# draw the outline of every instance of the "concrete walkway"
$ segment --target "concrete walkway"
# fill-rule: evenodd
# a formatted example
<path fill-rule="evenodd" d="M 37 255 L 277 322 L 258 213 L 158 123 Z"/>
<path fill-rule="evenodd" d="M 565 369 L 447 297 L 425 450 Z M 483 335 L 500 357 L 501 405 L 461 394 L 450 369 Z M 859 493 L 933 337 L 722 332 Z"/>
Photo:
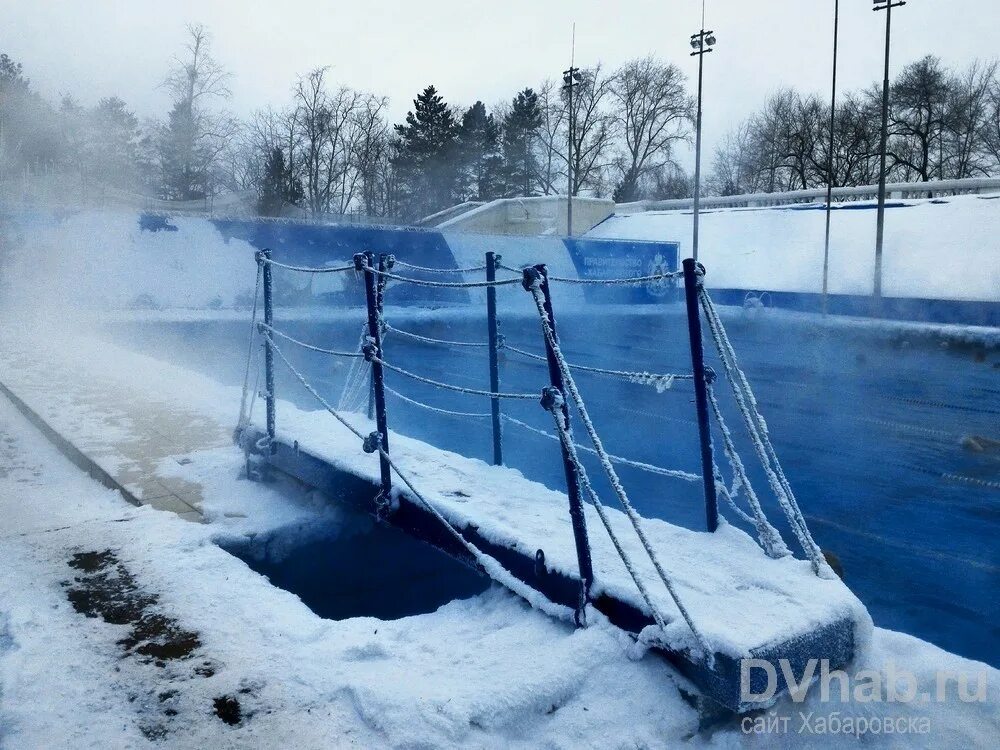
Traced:
<path fill-rule="evenodd" d="M 128 501 L 175 513 L 186 520 L 201 521 L 202 489 L 200 485 L 164 474 L 159 470 L 165 460 L 186 463 L 185 455 L 197 450 L 217 447 L 231 443 L 231 428 L 164 398 L 159 398 L 117 379 L 97 377 L 91 372 L 82 378 L 79 370 L 66 361 L 54 362 L 36 353 L 5 349 L 0 375 L 0 382 L 15 405 L 42 429 L 47 425 L 58 437 L 49 435 L 67 455 L 106 484 L 122 491 Z"/>

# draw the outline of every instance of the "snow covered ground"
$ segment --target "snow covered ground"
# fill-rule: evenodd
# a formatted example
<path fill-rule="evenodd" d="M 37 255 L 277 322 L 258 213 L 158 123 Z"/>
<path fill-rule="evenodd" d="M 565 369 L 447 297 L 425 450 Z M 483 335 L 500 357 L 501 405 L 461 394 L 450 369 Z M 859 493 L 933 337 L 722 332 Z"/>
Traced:
<path fill-rule="evenodd" d="M 229 446 L 193 453 L 175 471 L 202 485 L 207 524 L 192 524 L 148 508 L 133 508 L 73 468 L 5 402 L 0 402 L 0 640 L 0 747 L 340 747 L 672 747 L 682 742 L 708 746 L 838 744 L 864 724 L 864 745 L 894 747 L 987 746 L 1000 730 L 997 670 L 951 655 L 912 637 L 877 629 L 851 671 L 859 687 L 881 681 L 876 695 L 887 699 L 891 683 L 911 673 L 918 692 L 916 701 L 869 700 L 856 690 L 851 700 L 825 700 L 815 687 L 800 705 L 785 697 L 765 718 L 765 725 L 729 720 L 699 729 L 700 715 L 681 696 L 682 681 L 661 660 L 639 650 L 623 633 L 599 621 L 582 631 L 546 616 L 499 588 L 426 614 L 390 621 L 362 618 L 326 621 L 214 544 L 218 540 L 308 537 L 319 528 L 352 535 L 367 523 L 289 487 L 239 481 L 242 455 Z M 166 364 L 129 354 L 130 367 L 107 345 L 104 358 L 86 360 L 155 393 L 160 388 L 155 373 L 188 392 L 205 415 L 225 419 L 235 411 L 240 392 Z M 122 582 L 140 611 L 120 624 L 84 616 L 103 580 Z M 968 677 L 973 699 L 962 700 L 953 684 L 937 702 L 936 681 L 939 671 Z M 150 656 L 163 641 L 187 644 L 177 658 Z M 139 625 L 167 622 L 152 644 Z M 79 356 L 66 341 L 46 356 Z"/>
<path fill-rule="evenodd" d="M 917 200 L 891 201 L 886 213 L 884 257 L 884 294 L 893 297 L 996 301 L 1000 298 L 1000 196 L 972 196 Z M 709 287 L 819 293 L 822 287 L 825 212 L 820 205 L 791 205 L 765 208 L 705 209 L 700 218 L 700 259 L 709 270 L 705 280 Z M 837 203 L 832 213 L 829 277 L 831 294 L 870 295 L 872 291 L 876 211 L 870 202 Z M 626 215 L 614 215 L 590 231 L 586 237 L 646 240 L 680 240 L 682 258 L 690 255 L 691 211 L 655 211 Z"/>

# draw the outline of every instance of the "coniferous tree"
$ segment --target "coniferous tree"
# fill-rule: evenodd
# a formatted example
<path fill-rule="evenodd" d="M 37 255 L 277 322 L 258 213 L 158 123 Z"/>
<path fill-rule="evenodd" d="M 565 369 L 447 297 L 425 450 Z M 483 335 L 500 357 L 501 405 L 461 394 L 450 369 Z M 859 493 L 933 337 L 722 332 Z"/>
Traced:
<path fill-rule="evenodd" d="M 538 171 L 535 153 L 535 138 L 543 120 L 543 116 L 536 93 L 530 88 L 526 88 L 513 99 L 510 110 L 505 119 L 503 127 L 503 154 L 507 195 L 529 196 L 533 194 Z"/>
<path fill-rule="evenodd" d="M 297 205 L 303 200 L 304 192 L 301 180 L 292 173 L 291 165 L 286 163 L 283 151 L 280 147 L 275 147 L 270 154 L 266 163 L 258 203 L 258 214 L 265 216 L 280 216 L 285 205 Z"/>
<path fill-rule="evenodd" d="M 424 89 L 414 101 L 414 110 L 407 113 L 406 124 L 396 124 L 397 150 L 394 162 L 399 182 L 399 208 L 404 219 L 418 219 L 453 205 L 457 201 L 459 168 L 458 127 L 451 111 L 433 85 Z"/>
<path fill-rule="evenodd" d="M 461 178 L 464 197 L 475 200 L 488 201 L 501 197 L 503 193 L 503 162 L 500 149 L 500 134 L 498 126 L 493 115 L 487 114 L 485 105 L 478 101 L 464 113 L 458 136 L 462 171 Z"/>

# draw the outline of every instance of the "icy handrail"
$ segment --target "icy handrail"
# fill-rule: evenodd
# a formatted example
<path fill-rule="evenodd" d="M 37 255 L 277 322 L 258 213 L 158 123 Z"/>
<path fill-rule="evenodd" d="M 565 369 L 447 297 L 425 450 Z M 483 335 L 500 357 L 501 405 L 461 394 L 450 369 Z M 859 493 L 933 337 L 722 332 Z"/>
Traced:
<path fill-rule="evenodd" d="M 321 347 L 304 342 L 293 337 L 264 323 L 259 323 L 260 330 L 266 330 L 300 347 L 316 352 L 334 356 L 353 358 L 362 358 L 365 356 L 360 352 L 351 352 L 326 348 Z"/>
<path fill-rule="evenodd" d="M 673 373 L 654 373 L 643 371 L 624 371 L 569 363 L 569 368 L 573 370 L 607 375 L 624 379 L 637 384 L 654 386 L 660 392 L 670 389 L 674 380 L 682 379 L 693 380 L 693 374 Z M 523 350 L 503 342 L 498 348 L 511 351 L 536 361 L 547 362 L 546 357 Z"/>
<path fill-rule="evenodd" d="M 609 459 L 615 464 L 627 466 L 656 475 L 674 478 L 693 483 L 702 481 L 702 477 L 696 474 L 677 469 L 668 469 L 655 465 L 637 461 L 613 454 L 608 454 Z M 559 440 L 558 436 L 535 427 L 506 414 L 502 414 L 501 419 L 516 425 L 526 430 L 555 441 Z M 594 455 L 598 455 L 595 450 L 584 445 L 576 444 L 577 449 Z"/>
<path fill-rule="evenodd" d="M 443 288 L 471 288 L 496 287 L 517 284 L 521 284 L 521 278 L 503 279 L 491 281 L 453 282 L 432 281 L 397 275 L 365 264 L 361 269 L 389 279 L 420 286 Z"/>
<path fill-rule="evenodd" d="M 357 270 L 353 264 L 344 266 L 322 267 L 310 267 L 285 264 L 266 257 L 261 253 L 257 253 L 258 262 L 276 267 L 298 272 L 309 273 L 337 273 Z"/>
<path fill-rule="evenodd" d="M 433 344 L 462 347 L 472 347 L 477 348 L 490 346 L 488 342 L 471 342 L 439 339 L 414 333 L 397 328 L 385 322 L 385 329 L 405 338 Z"/>
<path fill-rule="evenodd" d="M 413 270 L 430 273 L 471 273 L 486 270 L 486 265 L 464 268 L 447 268 L 429 267 L 412 264 L 402 261 L 398 259 L 394 259 L 394 263 L 399 266 Z"/>
<path fill-rule="evenodd" d="M 533 400 L 540 398 L 538 393 L 524 393 L 496 392 L 459 386 L 431 379 L 417 374 L 395 365 L 389 363 L 377 356 L 372 355 L 367 357 L 371 362 L 375 362 L 390 370 L 420 382 L 440 388 L 471 395 L 486 396 L 492 398 Z"/>
<path fill-rule="evenodd" d="M 391 394 L 395 397 L 407 403 L 432 412 L 456 417 L 471 418 L 487 418 L 491 417 L 491 413 L 479 412 L 466 412 L 450 410 L 439 407 L 433 406 L 407 396 L 384 384 L 385 391 Z"/>

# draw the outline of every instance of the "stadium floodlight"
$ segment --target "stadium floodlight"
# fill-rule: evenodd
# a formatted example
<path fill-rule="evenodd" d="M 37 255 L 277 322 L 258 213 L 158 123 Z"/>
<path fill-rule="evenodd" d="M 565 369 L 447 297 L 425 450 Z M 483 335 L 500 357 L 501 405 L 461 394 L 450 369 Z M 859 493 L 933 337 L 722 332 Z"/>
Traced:
<path fill-rule="evenodd" d="M 886 162 L 888 134 L 889 82 L 889 67 L 891 28 L 891 9 L 905 5 L 905 0 L 873 0 L 873 11 L 886 11 L 884 67 L 881 115 L 880 162 L 876 236 L 875 263 L 873 285 L 873 313 L 877 316 L 881 316 L 882 306 L 882 279 L 884 224 L 886 189 Z"/>
<path fill-rule="evenodd" d="M 696 155 L 694 188 L 692 256 L 697 261 L 699 244 L 699 222 L 701 167 L 702 98 L 703 68 L 703 59 L 705 54 L 712 51 L 716 42 L 715 31 L 702 29 L 691 35 L 690 43 L 693 50 L 690 56 L 699 56 L 696 127 Z"/>

